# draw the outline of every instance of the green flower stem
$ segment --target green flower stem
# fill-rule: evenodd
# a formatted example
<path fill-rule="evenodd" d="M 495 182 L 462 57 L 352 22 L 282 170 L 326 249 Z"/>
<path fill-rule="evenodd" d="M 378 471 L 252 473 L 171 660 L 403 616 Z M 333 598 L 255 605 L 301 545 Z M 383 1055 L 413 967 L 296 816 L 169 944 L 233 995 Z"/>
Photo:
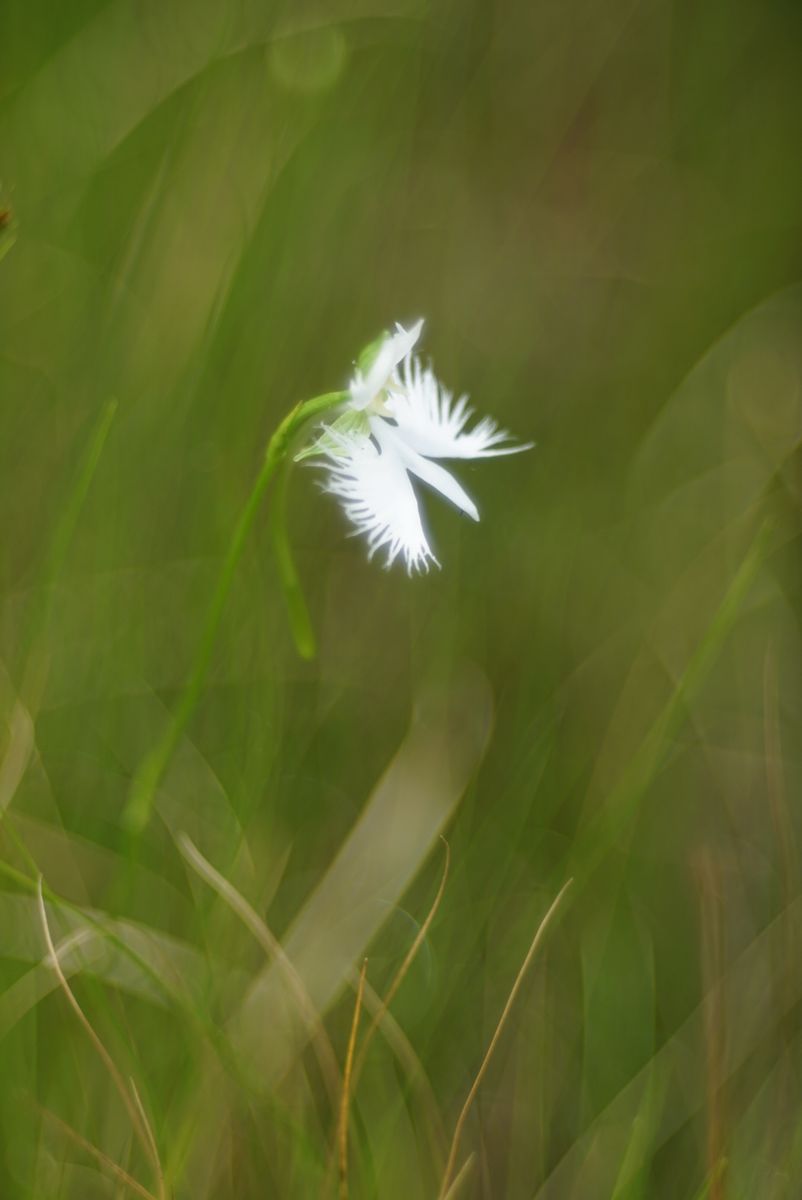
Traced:
<path fill-rule="evenodd" d="M 347 392 L 335 392 L 322 395 L 297 405 L 279 425 L 269 442 L 262 467 L 241 513 L 230 542 L 210 605 L 190 677 L 161 739 L 143 762 L 134 777 L 123 819 L 126 830 L 135 835 L 141 833 L 150 819 L 155 794 L 183 733 L 197 705 L 209 667 L 221 619 L 238 564 L 265 491 L 285 457 L 294 437 L 309 420 L 342 404 L 347 398 Z"/>
<path fill-rule="evenodd" d="M 314 659 L 316 652 L 316 641 L 300 581 L 291 552 L 287 531 L 287 496 L 290 474 L 289 465 L 285 463 L 276 484 L 271 509 L 271 527 L 274 555 L 292 632 L 298 654 L 306 660 Z"/>

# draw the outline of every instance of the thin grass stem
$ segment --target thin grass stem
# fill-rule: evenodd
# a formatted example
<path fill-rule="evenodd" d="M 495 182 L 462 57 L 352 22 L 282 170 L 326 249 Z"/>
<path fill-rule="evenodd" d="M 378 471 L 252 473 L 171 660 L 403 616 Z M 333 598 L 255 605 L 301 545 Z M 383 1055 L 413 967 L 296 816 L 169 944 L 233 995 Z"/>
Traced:
<path fill-rule="evenodd" d="M 462 1166 L 454 1179 L 443 1200 L 455 1200 L 470 1175 L 475 1159 L 475 1154 L 471 1153 Z"/>
<path fill-rule="evenodd" d="M 61 1129 L 64 1134 L 104 1166 L 123 1184 L 145 1200 L 158 1200 L 158 1198 L 121 1167 L 109 1156 L 84 1137 L 55 1113 L 45 1108 L 39 1108 L 43 1115 Z"/>
<path fill-rule="evenodd" d="M 517 975 L 484 1057 L 457 1120 L 439 1194 L 437 1200 L 444 1200 L 448 1194 L 457 1159 L 461 1137 L 467 1117 L 488 1067 L 524 978 L 545 934 L 546 930 L 573 880 L 569 879 L 563 886 L 540 923 L 526 956 Z"/>
<path fill-rule="evenodd" d="M 348 1130 L 352 1072 L 367 966 L 367 958 L 362 962 L 344 1069 L 338 1127 L 339 1200 L 348 1200 Z"/>
<path fill-rule="evenodd" d="M 43 895 L 41 874 L 37 888 L 38 909 L 43 933 L 51 963 L 57 977 L 59 984 L 76 1016 L 96 1050 L 118 1092 L 145 1153 L 151 1162 L 157 1179 L 159 1200 L 165 1200 L 166 1195 L 161 1164 L 152 1130 L 138 1097 L 134 1099 L 112 1057 L 80 1006 L 63 972 L 55 946 L 52 940 Z"/>
<path fill-rule="evenodd" d="M 439 1163 L 444 1160 L 446 1151 L 446 1137 L 439 1109 L 425 1068 L 414 1047 L 390 1011 L 385 1008 L 377 1026 L 387 1045 L 399 1064 L 406 1072 L 407 1078 L 420 1106 L 420 1116 L 425 1119 L 426 1130 L 433 1157 Z M 366 980 L 364 989 L 363 1002 L 365 1010 L 375 1015 L 382 1006 L 382 999 Z M 358 1081 L 359 1071 L 363 1065 L 363 1056 L 360 1050 L 354 1072 L 354 1088 Z M 358 986 L 358 973 L 354 972 L 349 977 L 349 982 L 355 990 Z"/>
<path fill-rule="evenodd" d="M 311 1039 L 332 1104 L 335 1110 L 341 1093 L 340 1073 L 335 1053 L 316 1008 L 301 978 L 280 942 L 243 896 L 205 858 L 185 833 L 179 833 L 177 840 L 179 849 L 186 861 L 235 913 L 260 945 L 269 959 L 275 960 L 284 973 L 288 983 L 294 994 Z"/>
<path fill-rule="evenodd" d="M 403 961 L 391 982 L 379 1008 L 375 1011 L 367 1031 L 361 1045 L 354 1072 L 355 1080 L 359 1077 L 371 1042 L 427 936 L 429 930 L 442 900 L 448 876 L 450 863 L 450 848 L 445 838 L 441 838 L 445 851 L 445 857 L 442 875 L 438 890 L 426 918 L 420 927 Z"/>

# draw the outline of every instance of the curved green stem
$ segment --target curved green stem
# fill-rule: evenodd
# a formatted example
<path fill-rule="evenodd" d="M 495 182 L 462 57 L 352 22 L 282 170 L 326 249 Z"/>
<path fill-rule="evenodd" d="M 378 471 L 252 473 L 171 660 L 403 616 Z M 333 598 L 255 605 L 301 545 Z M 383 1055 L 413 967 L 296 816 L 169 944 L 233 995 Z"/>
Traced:
<path fill-rule="evenodd" d="M 290 471 L 285 464 L 276 483 L 271 510 L 271 527 L 274 555 L 296 649 L 303 659 L 312 660 L 316 653 L 316 640 L 302 588 L 290 547 L 287 530 L 287 497 Z"/>
<path fill-rule="evenodd" d="M 220 622 L 239 561 L 265 491 L 285 456 L 292 440 L 301 427 L 314 417 L 343 403 L 347 397 L 346 392 L 332 392 L 298 404 L 281 422 L 269 442 L 262 467 L 240 515 L 227 551 L 207 615 L 191 674 L 163 735 L 135 774 L 123 818 L 125 829 L 132 834 L 139 834 L 146 826 L 151 814 L 155 793 L 184 731 L 197 705 L 209 667 Z"/>

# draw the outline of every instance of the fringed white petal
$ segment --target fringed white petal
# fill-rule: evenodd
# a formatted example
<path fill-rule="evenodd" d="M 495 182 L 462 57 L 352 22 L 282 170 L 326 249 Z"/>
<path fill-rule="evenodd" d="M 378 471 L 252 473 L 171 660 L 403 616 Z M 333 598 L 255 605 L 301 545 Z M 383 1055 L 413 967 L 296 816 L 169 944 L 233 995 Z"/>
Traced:
<path fill-rule="evenodd" d="M 489 417 L 482 418 L 470 429 L 466 428 L 473 415 L 465 395 L 454 402 L 453 395 L 441 385 L 430 369 L 423 369 L 418 358 L 408 355 L 399 370 L 395 371 L 389 387 L 388 410 L 397 422 L 399 431 L 407 446 L 423 456 L 441 458 L 483 458 L 516 453 L 532 447 L 528 444 L 507 445 L 512 436 Z"/>
<path fill-rule="evenodd" d="M 428 570 L 430 563 L 437 563 L 424 532 L 417 500 L 407 471 L 391 440 L 356 435 L 341 438 L 337 451 L 326 453 L 325 460 L 329 471 L 324 490 L 340 498 L 346 514 L 357 532 L 367 538 L 370 558 L 379 550 L 386 550 L 386 565 L 390 566 L 400 554 L 403 558 L 409 573 Z"/>
<path fill-rule="evenodd" d="M 344 412 L 333 423 L 324 425 L 321 434 L 297 458 L 315 458 L 328 471 L 324 489 L 338 497 L 356 532 L 367 537 L 370 557 L 383 550 L 388 566 L 401 556 L 410 574 L 437 562 L 426 537 L 411 475 L 427 484 L 474 520 L 480 519 L 477 506 L 455 477 L 434 459 L 476 459 L 518 453 L 530 445 L 511 444 L 511 436 L 487 416 L 471 424 L 473 413 L 465 396 L 455 399 L 412 353 L 424 325 L 421 320 L 408 330 L 397 324 L 395 332 L 384 337 L 375 353 L 373 345 L 363 352 L 362 365 L 370 365 L 355 372 Z"/>
<path fill-rule="evenodd" d="M 357 409 L 364 409 L 387 386 L 394 371 L 403 360 L 408 357 L 419 338 L 424 324 L 422 319 L 408 330 L 399 324 L 396 325 L 396 331 L 386 337 L 366 374 L 357 369 L 350 385 L 351 405 Z"/>
<path fill-rule="evenodd" d="M 424 457 L 410 446 L 404 434 L 401 430 L 390 425 L 380 417 L 370 418 L 370 424 L 375 436 L 383 442 L 391 442 L 395 452 L 407 469 L 434 489 L 475 521 L 479 521 L 479 513 L 475 503 L 451 473 L 438 464 Z"/>

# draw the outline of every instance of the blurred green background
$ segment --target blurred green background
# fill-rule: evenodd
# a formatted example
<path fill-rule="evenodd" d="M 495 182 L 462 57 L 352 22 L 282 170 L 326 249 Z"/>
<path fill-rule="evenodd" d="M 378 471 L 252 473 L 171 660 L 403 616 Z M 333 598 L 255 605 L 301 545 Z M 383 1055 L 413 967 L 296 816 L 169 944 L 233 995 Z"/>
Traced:
<path fill-rule="evenodd" d="M 79 1004 L 126 1079 L 133 1077 L 153 1129 L 169 1195 L 199 1199 L 335 1195 L 336 1071 L 343 1067 L 359 963 L 382 995 L 432 907 L 449 841 L 452 865 L 441 904 L 353 1087 L 348 1194 L 390 1200 L 437 1195 L 455 1122 L 536 928 L 566 878 L 575 880 L 529 971 L 461 1135 L 459 1196 L 519 1200 L 796 1198 L 802 1176 L 802 901 L 800 897 L 800 418 L 802 398 L 802 10 L 796 0 L 447 0 L 434 6 L 403 0 L 74 0 L 2 0 L 0 47 L 0 375 L 0 705 L 0 1196 L 51 1199 L 134 1195 L 120 1168 L 158 1195 L 154 1172 L 109 1074 L 47 965 L 34 881 L 43 872 L 50 928 Z M 271 551 L 268 498 L 237 574 L 202 700 L 159 793 L 153 822 L 134 846 L 120 824 L 133 772 L 164 729 L 190 671 L 210 593 L 270 432 L 295 401 L 346 385 L 355 356 L 384 326 L 425 316 L 424 350 L 445 382 L 538 449 L 526 455 L 457 468 L 483 513 L 479 526 L 425 497 L 439 570 L 415 580 L 371 563 L 307 468 L 290 480 L 289 531 L 320 647 L 312 663 L 296 657 Z M 326 1029 L 311 1045 L 262 945 L 194 862 L 183 833 L 287 947 Z"/>

